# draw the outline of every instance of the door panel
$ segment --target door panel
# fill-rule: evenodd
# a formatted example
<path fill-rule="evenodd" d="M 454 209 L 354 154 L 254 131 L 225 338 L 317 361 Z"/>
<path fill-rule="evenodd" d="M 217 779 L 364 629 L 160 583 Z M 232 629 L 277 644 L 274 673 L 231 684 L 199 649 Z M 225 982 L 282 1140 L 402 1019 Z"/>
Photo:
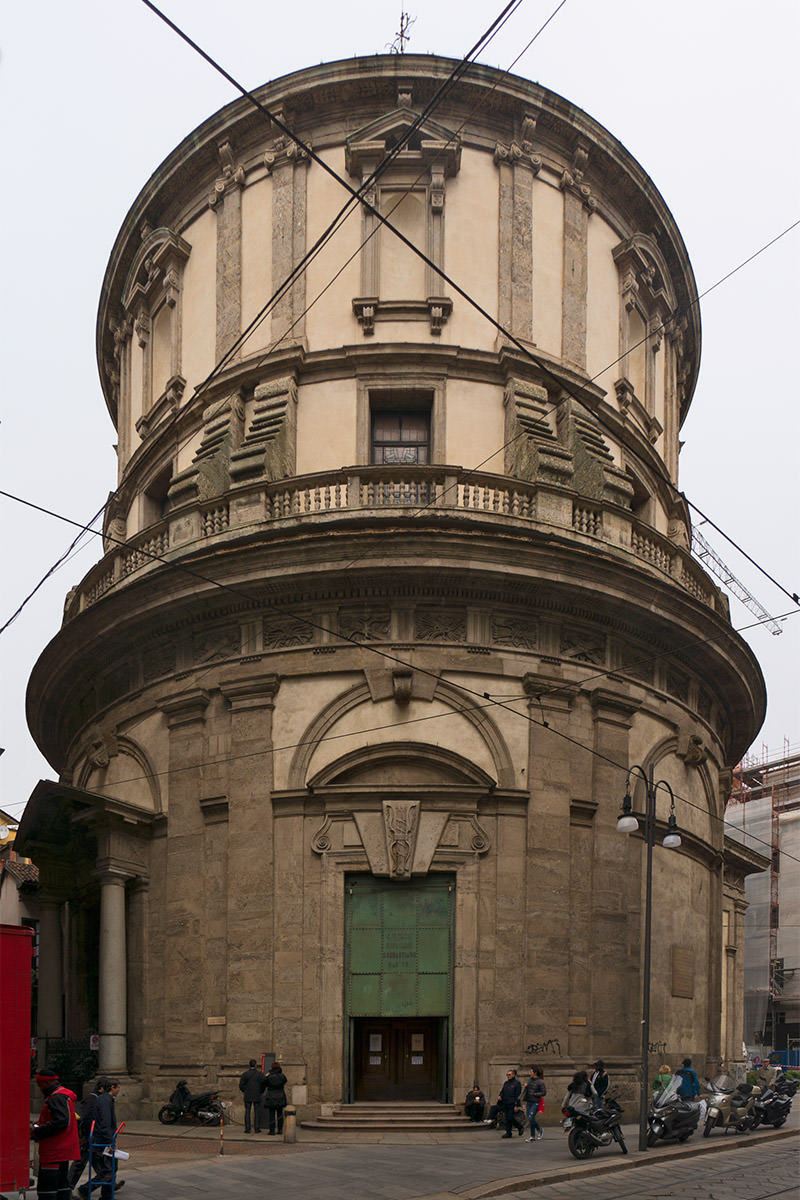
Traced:
<path fill-rule="evenodd" d="M 354 1021 L 355 1059 L 355 1079 L 354 1096 L 357 1101 L 424 1101 L 438 1099 L 439 1019 L 386 1020 L 365 1018 Z"/>

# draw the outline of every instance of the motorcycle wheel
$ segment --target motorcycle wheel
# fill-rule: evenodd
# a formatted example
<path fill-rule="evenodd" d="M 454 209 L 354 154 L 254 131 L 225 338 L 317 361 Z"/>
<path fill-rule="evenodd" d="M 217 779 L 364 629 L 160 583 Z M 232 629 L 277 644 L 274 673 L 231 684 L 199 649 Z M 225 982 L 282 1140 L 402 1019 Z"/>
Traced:
<path fill-rule="evenodd" d="M 778 1129 L 784 1124 L 786 1120 L 786 1116 L 783 1116 L 778 1119 L 772 1122 L 773 1128 Z"/>
<path fill-rule="evenodd" d="M 651 1128 L 650 1130 L 649 1128 L 647 1138 L 647 1147 L 651 1148 L 656 1145 L 658 1139 L 658 1135 L 653 1132 Z"/>
<path fill-rule="evenodd" d="M 580 1129 L 574 1129 L 570 1131 L 568 1142 L 569 1149 L 573 1156 L 579 1159 L 588 1159 L 594 1152 L 595 1146 L 586 1132 Z"/>
<path fill-rule="evenodd" d="M 620 1147 L 622 1154 L 627 1155 L 627 1148 L 622 1131 L 619 1127 L 614 1127 L 613 1132 L 614 1139 L 616 1140 Z"/>
<path fill-rule="evenodd" d="M 715 1125 L 715 1117 L 707 1117 L 703 1130 L 703 1137 L 709 1137 L 710 1134 Z"/>
<path fill-rule="evenodd" d="M 180 1115 L 180 1111 L 172 1105 L 168 1104 L 162 1107 L 158 1113 L 158 1120 L 163 1124 L 167 1125 L 175 1123 L 179 1120 Z"/>
<path fill-rule="evenodd" d="M 202 1123 L 207 1125 L 214 1124 L 218 1124 L 223 1111 L 222 1106 L 215 1101 L 208 1104 L 204 1111 L 207 1115 L 202 1118 Z"/>
<path fill-rule="evenodd" d="M 695 1130 L 691 1130 L 684 1133 L 679 1136 L 677 1140 L 681 1143 L 685 1142 L 692 1134 Z"/>

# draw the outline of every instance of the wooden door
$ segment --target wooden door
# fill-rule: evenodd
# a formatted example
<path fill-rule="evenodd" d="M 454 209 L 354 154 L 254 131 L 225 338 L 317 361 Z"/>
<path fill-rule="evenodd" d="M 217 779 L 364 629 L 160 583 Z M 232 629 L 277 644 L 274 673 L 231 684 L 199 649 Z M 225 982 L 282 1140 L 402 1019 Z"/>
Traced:
<path fill-rule="evenodd" d="M 358 1101 L 423 1101 L 436 1100 L 438 1091 L 439 1019 L 412 1018 L 404 1019 L 363 1018 L 355 1020 L 355 1063 L 354 1098 Z"/>

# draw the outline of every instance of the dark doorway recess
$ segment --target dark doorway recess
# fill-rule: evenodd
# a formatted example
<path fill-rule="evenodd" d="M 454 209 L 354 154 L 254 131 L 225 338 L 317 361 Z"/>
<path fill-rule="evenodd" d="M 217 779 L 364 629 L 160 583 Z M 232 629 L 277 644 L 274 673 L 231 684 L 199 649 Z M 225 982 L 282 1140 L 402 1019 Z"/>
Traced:
<path fill-rule="evenodd" d="M 436 1101 L 439 1093 L 439 1064 L 440 1018 L 407 1018 L 403 1019 L 357 1018 L 354 1022 L 354 1097 L 356 1101 Z"/>

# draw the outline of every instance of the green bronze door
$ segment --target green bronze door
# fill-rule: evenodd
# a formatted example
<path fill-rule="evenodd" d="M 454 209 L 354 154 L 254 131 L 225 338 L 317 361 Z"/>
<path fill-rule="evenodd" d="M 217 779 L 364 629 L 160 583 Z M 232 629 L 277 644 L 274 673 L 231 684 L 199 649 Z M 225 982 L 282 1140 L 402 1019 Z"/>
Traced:
<path fill-rule="evenodd" d="M 419 882 L 394 882 L 361 875 L 347 879 L 346 910 L 346 1024 L 348 1095 L 349 1100 L 446 1100 L 450 1093 L 449 1073 L 452 1001 L 454 884 L 450 876 L 433 876 Z"/>

